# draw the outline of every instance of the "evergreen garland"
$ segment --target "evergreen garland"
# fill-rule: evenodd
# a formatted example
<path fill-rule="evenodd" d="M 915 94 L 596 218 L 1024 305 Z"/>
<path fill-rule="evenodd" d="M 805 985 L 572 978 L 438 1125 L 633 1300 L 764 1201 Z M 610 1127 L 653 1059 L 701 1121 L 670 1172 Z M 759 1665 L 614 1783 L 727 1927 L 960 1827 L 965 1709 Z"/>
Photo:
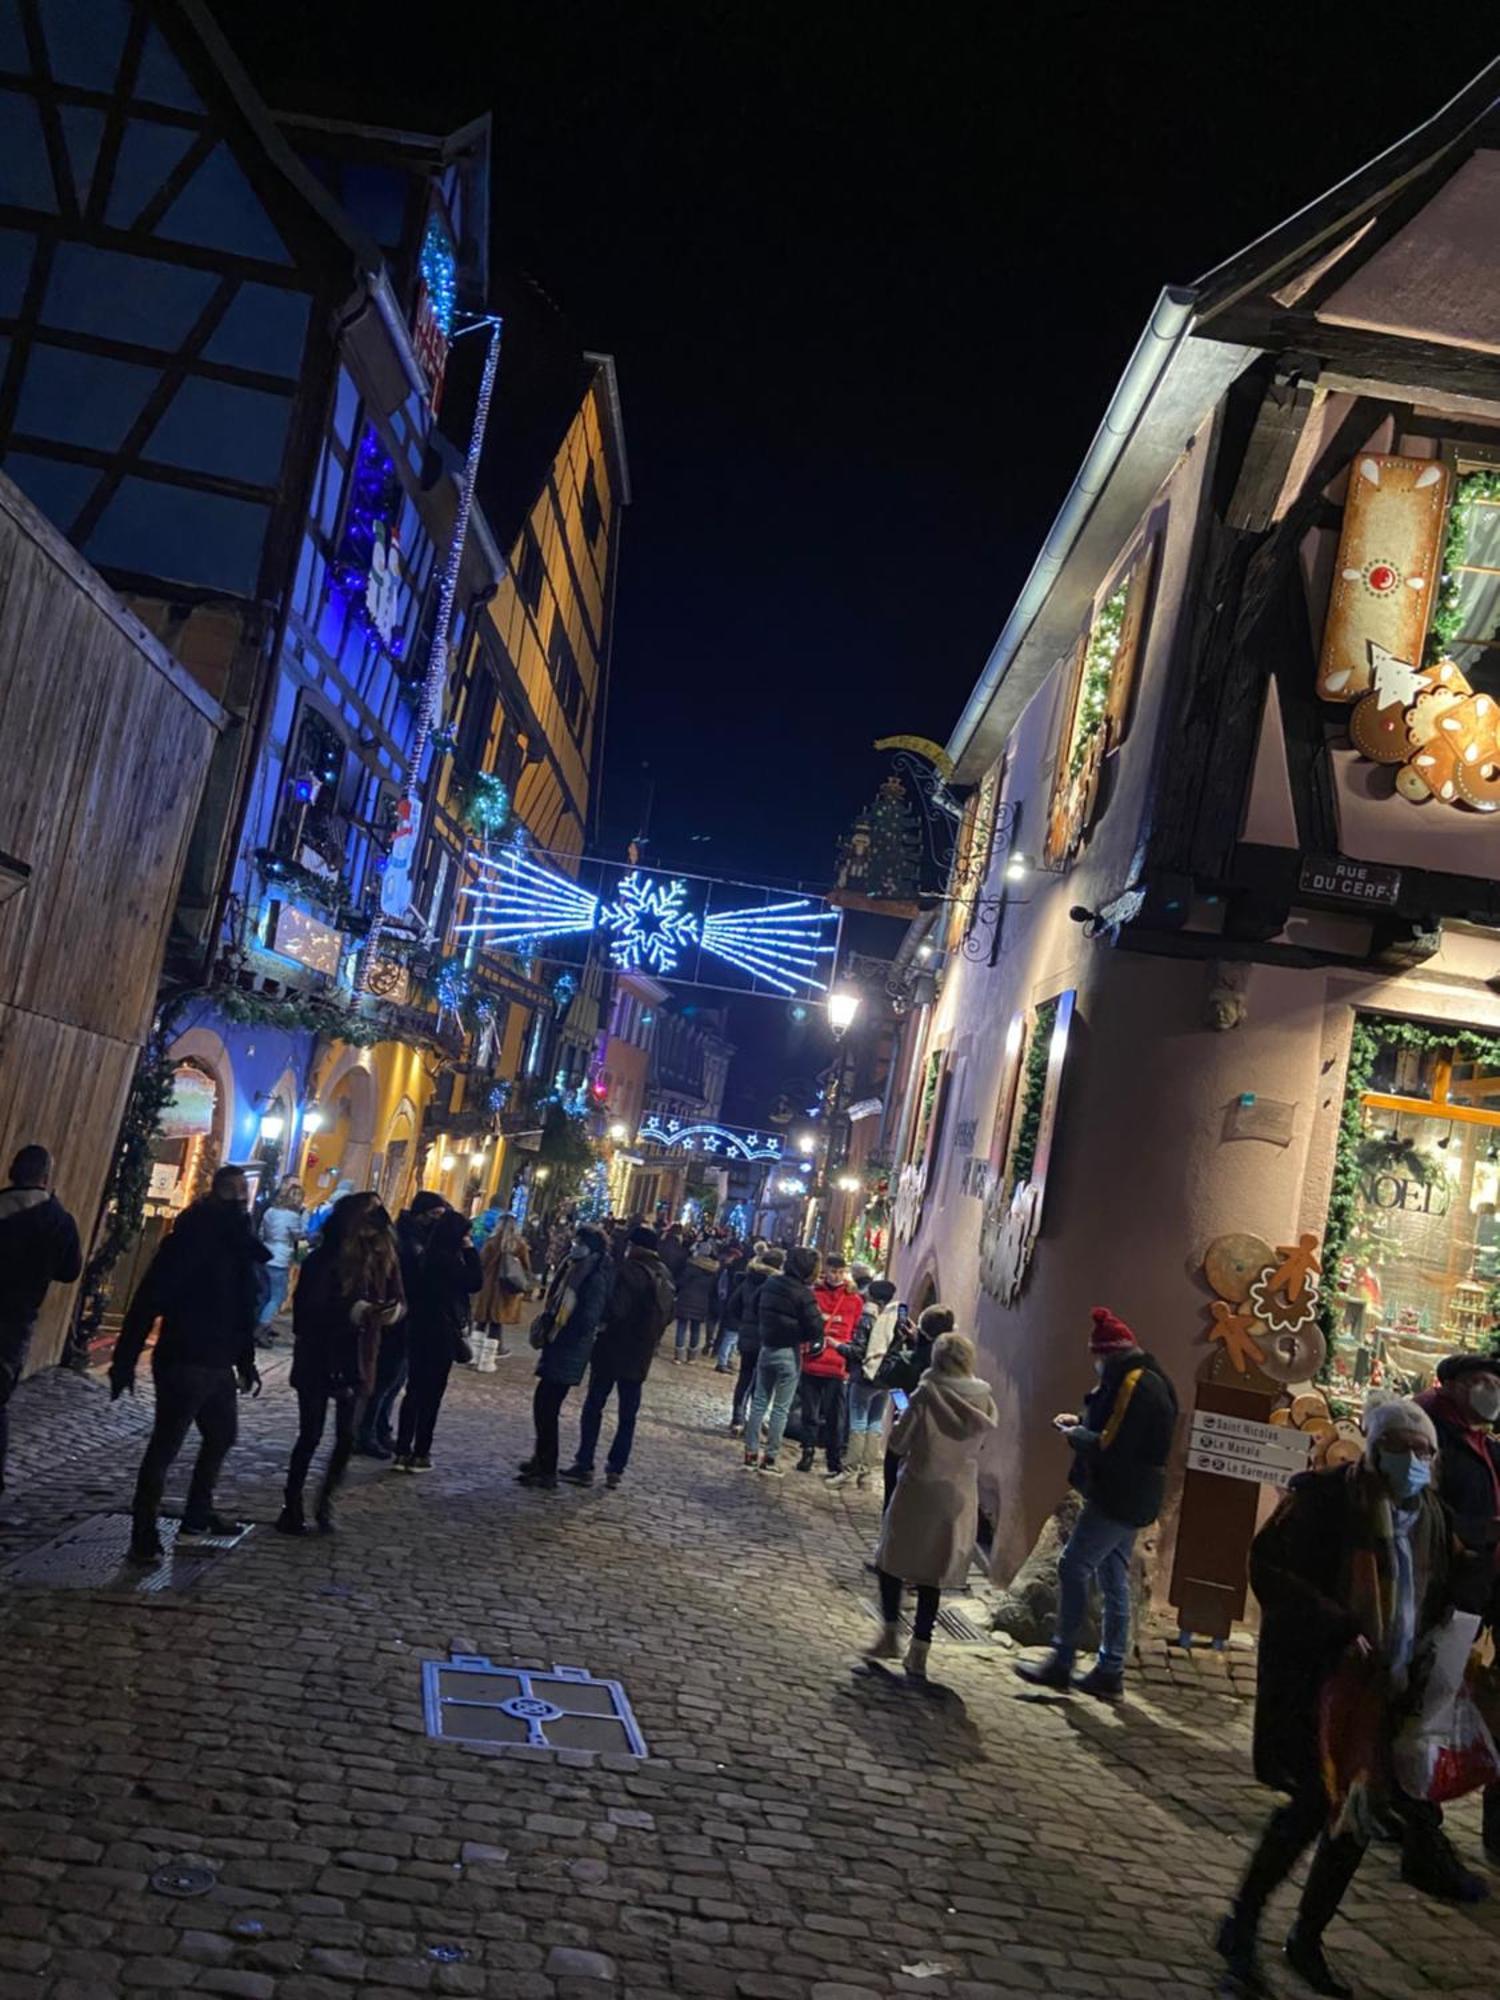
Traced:
<path fill-rule="evenodd" d="M 1053 999 L 1040 1004 L 1035 1014 L 1025 1056 L 1021 1090 L 1021 1107 L 1016 1139 L 1012 1154 L 1010 1181 L 1011 1194 L 1028 1181 L 1034 1166 L 1047 1082 L 1052 1034 L 1059 1004 Z"/>
<path fill-rule="evenodd" d="M 276 996 L 230 987 L 219 990 L 214 997 L 220 1011 L 229 1019 L 243 1025 L 263 1025 L 289 1031 L 309 1030 L 362 1047 L 371 1046 L 384 1040 L 411 1038 L 398 1035 L 392 1021 L 351 1008 L 325 994 L 299 993 Z"/>
<path fill-rule="evenodd" d="M 1442 572 L 1428 638 L 1427 657 L 1431 662 L 1443 656 L 1460 631 L 1462 616 L 1460 567 L 1466 558 L 1474 508 L 1477 504 L 1500 502 L 1500 467 L 1485 467 L 1463 474 L 1457 481 L 1455 496 L 1450 507 L 1441 561 Z"/>
<path fill-rule="evenodd" d="M 1322 1252 L 1324 1278 L 1320 1307 L 1321 1322 L 1331 1348 L 1339 1321 L 1338 1270 L 1351 1238 L 1368 1161 L 1365 1154 L 1370 1142 L 1364 1126 L 1364 1099 L 1382 1048 L 1405 1049 L 1426 1053 L 1440 1050 L 1458 1061 L 1500 1065 L 1500 1038 L 1460 1028 L 1437 1028 L 1418 1022 L 1382 1017 L 1357 1020 L 1353 1033 Z M 1441 1107 L 1434 1107 L 1434 1115 L 1441 1117 Z"/>
<path fill-rule="evenodd" d="M 460 817 L 463 825 L 471 832 L 483 839 L 494 837 L 502 831 L 510 816 L 511 798 L 509 787 L 494 772 L 475 772 L 465 789 L 464 801 Z"/>
<path fill-rule="evenodd" d="M 1075 776 L 1085 763 L 1089 745 L 1105 724 L 1110 689 L 1121 643 L 1129 585 L 1128 579 L 1101 606 L 1091 628 L 1079 691 L 1069 763 L 1069 777 Z"/>
<path fill-rule="evenodd" d="M 141 1052 L 128 1097 L 113 1164 L 105 1192 L 106 1218 L 103 1231 L 86 1266 L 80 1296 L 85 1309 L 121 1256 L 135 1240 L 143 1226 L 153 1164 L 152 1146 L 173 1091 L 176 1063 L 166 1052 L 172 1036 L 170 1027 L 165 1021 Z"/>

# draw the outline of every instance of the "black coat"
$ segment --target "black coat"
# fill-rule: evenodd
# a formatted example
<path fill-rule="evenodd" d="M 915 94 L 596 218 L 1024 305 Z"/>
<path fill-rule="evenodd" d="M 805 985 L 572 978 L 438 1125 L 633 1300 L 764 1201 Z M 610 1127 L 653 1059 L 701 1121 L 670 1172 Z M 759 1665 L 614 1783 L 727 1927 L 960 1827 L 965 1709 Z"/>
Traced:
<path fill-rule="evenodd" d="M 668 1236 L 663 1238 L 660 1248 L 660 1255 L 675 1283 L 687 1263 L 692 1252 L 685 1240 L 679 1237 Z"/>
<path fill-rule="evenodd" d="M 80 1276 L 83 1263 L 76 1223 L 55 1197 L 43 1189 L 7 1188 L 0 1192 L 0 1330 L 29 1333 L 51 1282 L 71 1283 Z"/>
<path fill-rule="evenodd" d="M 1177 1396 L 1169 1379 L 1153 1358 L 1137 1349 L 1110 1357 L 1098 1384 L 1086 1400 L 1081 1423 L 1100 1439 L 1076 1452 L 1070 1482 L 1114 1522 L 1133 1527 L 1146 1527 L 1158 1518 L 1165 1493 L 1166 1473 L 1178 1412 Z"/>
<path fill-rule="evenodd" d="M 337 1250 L 321 1239 L 302 1267 L 293 1301 L 294 1352 L 289 1380 L 292 1388 L 325 1395 L 346 1396 L 366 1393 L 373 1380 L 376 1354 L 385 1329 L 354 1324 L 350 1310 L 361 1301 L 346 1296 L 340 1279 Z M 368 1301 L 377 1306 L 402 1303 L 404 1296 L 398 1266 L 391 1271 L 387 1295 Z"/>
<path fill-rule="evenodd" d="M 824 1339 L 824 1321 L 811 1287 L 783 1272 L 775 1272 L 765 1280 L 756 1300 L 756 1327 L 763 1350 L 794 1348 Z"/>
<path fill-rule="evenodd" d="M 708 1320 L 712 1318 L 714 1307 L 714 1292 L 718 1274 L 718 1260 L 710 1253 L 698 1250 L 676 1275 L 676 1312 L 679 1319 Z"/>
<path fill-rule="evenodd" d="M 931 1364 L 933 1339 L 918 1332 L 912 1337 L 910 1344 L 888 1350 L 881 1367 L 881 1385 L 911 1395 Z"/>
<path fill-rule="evenodd" d="M 634 1246 L 628 1253 L 615 1278 L 593 1351 L 592 1367 L 624 1382 L 645 1382 L 661 1337 L 674 1312 L 674 1288 L 670 1273 L 656 1252 Z"/>
<path fill-rule="evenodd" d="M 724 1320 L 726 1327 L 738 1330 L 740 1353 L 747 1354 L 758 1352 L 761 1342 L 757 1319 L 757 1303 L 760 1291 L 777 1267 L 753 1259 L 741 1272 L 726 1305 Z"/>
<path fill-rule="evenodd" d="M 209 1196 L 187 1208 L 158 1249 L 129 1306 L 113 1356 L 111 1375 L 131 1375 L 153 1324 L 159 1317 L 162 1324 L 153 1356 L 153 1371 L 172 1366 L 241 1367 L 254 1363 L 254 1333 L 266 1293 L 270 1250 L 256 1238 L 249 1215 L 238 1206 Z"/>
<path fill-rule="evenodd" d="M 1250 1553 L 1250 1581 L 1262 1608 L 1253 1742 L 1255 1773 L 1263 1783 L 1292 1793 L 1318 1787 L 1322 1781 L 1319 1741 L 1320 1701 L 1323 1685 L 1361 1629 L 1348 1597 L 1350 1552 L 1368 1539 L 1366 1495 L 1373 1475 L 1361 1464 L 1295 1477 L 1275 1514 L 1256 1537 Z M 1447 1608 L 1453 1581 L 1449 1527 L 1441 1504 L 1430 1491 L 1422 1496 L 1421 1549 L 1427 1573 L 1427 1589 L 1417 1611 L 1416 1630 L 1419 1638 Z"/>
<path fill-rule="evenodd" d="M 454 1242 L 449 1210 L 431 1209 L 417 1216 L 405 1211 L 398 1219 L 396 1231 L 403 1287 L 407 1306 L 405 1324 L 409 1341 L 416 1347 L 446 1347 L 450 1354 L 469 1323 L 471 1296 L 484 1285 L 479 1257 L 466 1236 Z"/>
<path fill-rule="evenodd" d="M 1438 1495 L 1450 1511 L 1459 1541 L 1477 1558 L 1463 1567 L 1459 1595 L 1463 1609 L 1489 1616 L 1492 1624 L 1500 1608 L 1500 1594 L 1495 1587 L 1500 1564 L 1500 1440 L 1474 1428 L 1440 1386 L 1423 1393 L 1416 1399 L 1435 1424 L 1440 1448 L 1436 1469 Z"/>

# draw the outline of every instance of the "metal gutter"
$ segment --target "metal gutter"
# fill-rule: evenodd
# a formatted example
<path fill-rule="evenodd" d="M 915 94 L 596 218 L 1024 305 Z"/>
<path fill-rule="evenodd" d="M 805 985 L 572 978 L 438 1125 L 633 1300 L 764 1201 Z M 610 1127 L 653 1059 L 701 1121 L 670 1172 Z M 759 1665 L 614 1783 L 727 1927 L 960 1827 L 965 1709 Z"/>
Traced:
<path fill-rule="evenodd" d="M 998 640 L 946 746 L 956 765 L 961 760 L 1020 647 L 1042 607 L 1174 355 L 1188 336 L 1198 297 L 1196 288 L 1168 287 L 1163 290 L 1112 397 L 1088 451 Z"/>

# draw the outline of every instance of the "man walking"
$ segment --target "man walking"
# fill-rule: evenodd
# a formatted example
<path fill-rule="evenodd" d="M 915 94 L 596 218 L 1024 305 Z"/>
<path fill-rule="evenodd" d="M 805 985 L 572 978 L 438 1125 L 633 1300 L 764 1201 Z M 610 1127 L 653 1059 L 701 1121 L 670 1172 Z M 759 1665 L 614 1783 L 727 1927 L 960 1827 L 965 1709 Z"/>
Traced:
<path fill-rule="evenodd" d="M 1042 1662 L 1017 1662 L 1015 1672 L 1035 1686 L 1057 1689 L 1071 1688 L 1078 1636 L 1086 1613 L 1090 1585 L 1097 1577 L 1103 1600 L 1102 1639 L 1095 1667 L 1076 1684 L 1079 1690 L 1105 1700 L 1121 1694 L 1131 1612 L 1131 1561 L 1136 1533 L 1156 1520 L 1164 1497 L 1166 1467 L 1177 1416 L 1177 1396 L 1165 1372 L 1139 1345 L 1133 1332 L 1108 1309 L 1095 1307 L 1090 1345 L 1098 1379 L 1081 1416 L 1060 1416 L 1052 1420 L 1075 1451 L 1070 1483 L 1083 1494 L 1085 1503 L 1059 1562 L 1059 1613 L 1052 1650 Z"/>
<path fill-rule="evenodd" d="M 811 1471 L 819 1441 L 824 1445 L 828 1483 L 836 1485 L 844 1483 L 843 1452 L 847 1389 L 846 1353 L 863 1313 L 863 1300 L 848 1278 L 844 1259 L 834 1256 L 826 1260 L 822 1278 L 814 1288 L 814 1296 L 824 1322 L 824 1339 L 807 1350 L 803 1359 L 799 1415 L 802 1449 L 797 1471 Z"/>
<path fill-rule="evenodd" d="M 625 1256 L 615 1279 L 590 1362 L 589 1385 L 581 1415 L 579 1442 L 575 1463 L 559 1477 L 578 1486 L 591 1485 L 602 1420 L 612 1392 L 618 1396 L 617 1424 L 606 1462 L 606 1485 L 617 1488 L 629 1463 L 643 1389 L 661 1337 L 675 1310 L 675 1286 L 659 1254 L 659 1239 L 655 1230 L 643 1224 L 631 1230 Z"/>
<path fill-rule="evenodd" d="M 82 1263 L 80 1242 L 74 1220 L 51 1192 L 52 1164 L 50 1153 L 38 1144 L 21 1148 L 11 1165 L 9 1185 L 0 1194 L 0 1492 L 4 1492 L 8 1435 L 8 1404 L 24 1370 L 36 1318 L 52 1282 L 71 1283 L 81 1275 Z"/>
<path fill-rule="evenodd" d="M 164 1556 L 156 1521 L 167 1474 L 194 1423 L 201 1441 L 179 1532 L 179 1543 L 235 1533 L 237 1525 L 213 1512 L 214 1488 L 220 1469 L 237 1436 L 236 1392 L 259 1394 L 254 1344 L 270 1253 L 255 1236 L 250 1219 L 248 1183 L 242 1169 L 228 1165 L 215 1172 L 210 1193 L 187 1209 L 156 1253 L 131 1302 L 110 1364 L 111 1397 L 134 1391 L 135 1368 L 153 1323 L 162 1322 L 152 1361 L 156 1400 L 154 1428 L 141 1463 L 134 1498 L 130 1561 L 150 1565 Z"/>
<path fill-rule="evenodd" d="M 820 1259 L 817 1250 L 801 1245 L 788 1250 L 784 1270 L 765 1279 L 756 1301 L 756 1324 L 761 1346 L 744 1438 L 744 1468 L 773 1477 L 783 1476 L 777 1461 L 790 1406 L 799 1381 L 801 1349 L 824 1339 L 824 1323 L 811 1287 L 818 1273 Z M 762 1423 L 766 1423 L 764 1454 L 762 1450 Z"/>

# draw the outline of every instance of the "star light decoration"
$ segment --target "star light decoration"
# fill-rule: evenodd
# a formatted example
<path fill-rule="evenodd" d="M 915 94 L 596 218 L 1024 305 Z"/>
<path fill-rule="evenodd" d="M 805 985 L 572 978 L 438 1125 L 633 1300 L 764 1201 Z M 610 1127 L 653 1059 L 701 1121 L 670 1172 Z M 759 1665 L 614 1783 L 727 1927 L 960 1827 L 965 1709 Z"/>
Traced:
<path fill-rule="evenodd" d="M 522 829 L 498 855 L 474 855 L 480 878 L 464 890 L 472 911 L 457 932 L 528 957 L 547 939 L 600 930 L 612 933 L 610 959 L 623 970 L 646 969 L 667 978 L 681 965 L 684 953 L 695 947 L 729 963 L 755 981 L 789 997 L 825 991 L 835 943 L 824 941 L 838 914 L 804 897 L 698 916 L 689 905 L 690 889 L 685 880 L 654 877 L 635 868 L 621 880 L 614 899 L 608 902 L 532 858 Z"/>

